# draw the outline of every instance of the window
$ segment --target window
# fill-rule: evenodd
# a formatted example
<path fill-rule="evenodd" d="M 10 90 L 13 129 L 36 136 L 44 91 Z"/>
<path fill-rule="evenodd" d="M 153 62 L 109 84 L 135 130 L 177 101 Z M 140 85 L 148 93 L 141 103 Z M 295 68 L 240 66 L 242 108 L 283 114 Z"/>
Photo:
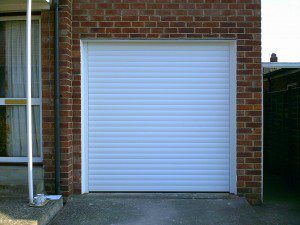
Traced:
<path fill-rule="evenodd" d="M 23 19 L 18 19 L 1 20 L 0 23 L 0 162 L 27 162 L 27 138 L 26 134 L 27 130 L 26 119 L 26 58 L 26 21 Z M 32 22 L 32 113 L 33 145 L 33 153 L 34 161 L 41 161 L 41 91 L 40 78 L 41 72 L 40 49 L 40 35 L 39 20 L 35 19 Z"/>

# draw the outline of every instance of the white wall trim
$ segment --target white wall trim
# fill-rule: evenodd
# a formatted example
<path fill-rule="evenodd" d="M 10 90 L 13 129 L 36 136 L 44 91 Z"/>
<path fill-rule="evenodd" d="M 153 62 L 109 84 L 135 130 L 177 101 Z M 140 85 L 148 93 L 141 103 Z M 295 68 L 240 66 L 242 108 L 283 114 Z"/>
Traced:
<path fill-rule="evenodd" d="M 81 154 L 82 166 L 81 164 L 82 172 L 82 177 L 81 181 L 82 193 L 89 193 L 88 182 L 88 76 L 87 61 L 88 43 L 116 43 L 120 42 L 135 43 L 146 43 L 144 42 L 153 43 L 162 42 L 175 43 L 205 43 L 209 44 L 216 43 L 225 43 L 229 46 L 230 50 L 230 118 L 230 165 L 229 192 L 237 195 L 237 186 L 236 143 L 237 139 L 236 138 L 237 133 L 236 132 L 236 85 L 237 63 L 237 58 L 236 54 L 237 50 L 237 44 L 236 40 L 230 39 L 224 40 L 220 39 L 208 40 L 193 40 L 183 39 L 179 40 L 175 39 L 155 40 L 111 40 L 101 39 L 97 40 L 93 39 L 82 39 L 81 42 L 81 139 L 82 143 Z"/>
<path fill-rule="evenodd" d="M 80 43 L 81 49 L 81 146 L 82 144 L 81 150 L 82 148 L 81 155 L 81 161 L 82 177 L 81 181 L 82 193 L 87 193 L 89 192 L 88 187 L 88 72 L 87 61 L 88 43 L 80 41 L 82 42 Z"/>
<path fill-rule="evenodd" d="M 196 39 L 105 39 L 107 38 L 91 39 L 85 38 L 80 40 L 82 41 L 80 42 L 87 43 L 146 43 L 144 42 L 151 43 L 155 43 L 159 42 L 164 43 L 162 42 L 175 43 L 205 43 L 209 44 L 212 43 L 216 43 L 227 44 L 233 41 L 235 41 L 235 39 L 200 39 L 202 40 Z"/>
<path fill-rule="evenodd" d="M 236 122 L 237 124 L 236 109 L 236 101 L 237 97 L 236 92 L 237 81 L 236 83 L 237 67 L 237 42 L 235 41 L 230 41 L 230 95 L 230 193 L 237 194 L 237 156 L 236 151 L 237 143 L 236 145 L 237 137 L 237 127 Z"/>

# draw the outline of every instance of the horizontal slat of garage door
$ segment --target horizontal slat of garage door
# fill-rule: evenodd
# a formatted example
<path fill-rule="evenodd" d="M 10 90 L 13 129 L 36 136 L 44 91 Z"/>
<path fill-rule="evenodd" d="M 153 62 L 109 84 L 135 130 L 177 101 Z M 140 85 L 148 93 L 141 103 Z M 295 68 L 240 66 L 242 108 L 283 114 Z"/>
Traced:
<path fill-rule="evenodd" d="M 87 59 L 88 73 L 88 175 L 89 191 L 229 191 L 229 46 L 221 43 L 212 43 L 208 44 L 192 43 L 119 42 L 113 43 L 88 43 Z"/>

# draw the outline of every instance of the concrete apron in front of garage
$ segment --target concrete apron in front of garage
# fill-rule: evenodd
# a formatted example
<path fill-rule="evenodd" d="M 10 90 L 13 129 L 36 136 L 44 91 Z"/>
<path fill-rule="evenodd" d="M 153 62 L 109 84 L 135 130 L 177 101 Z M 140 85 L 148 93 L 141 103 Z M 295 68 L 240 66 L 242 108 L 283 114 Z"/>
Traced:
<path fill-rule="evenodd" d="M 30 207 L 28 202 L 28 198 L 20 196 L 11 197 L 7 197 L 1 196 L 0 199 L 0 225 L 44 225 L 48 224 L 59 211 L 63 206 L 63 202 L 62 197 L 60 200 L 50 201 L 43 207 Z"/>
<path fill-rule="evenodd" d="M 113 225 L 178 225 L 223 224 L 241 224 L 245 225 L 264 224 L 256 215 L 253 209 L 244 198 L 240 198 L 223 194 L 184 194 L 178 193 L 170 194 L 156 193 L 158 194 L 138 193 L 132 194 L 92 193 L 73 197 L 64 207 L 54 220 L 52 221 L 51 225 L 76 225 Z"/>

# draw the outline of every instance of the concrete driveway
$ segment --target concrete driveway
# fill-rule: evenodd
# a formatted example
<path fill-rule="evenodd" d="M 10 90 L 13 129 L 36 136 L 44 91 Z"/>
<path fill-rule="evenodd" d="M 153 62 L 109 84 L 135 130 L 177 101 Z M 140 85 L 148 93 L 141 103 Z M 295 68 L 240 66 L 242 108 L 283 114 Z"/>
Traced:
<path fill-rule="evenodd" d="M 247 202 L 244 198 L 228 198 L 228 196 L 209 196 L 210 198 L 202 194 L 117 194 L 105 193 L 103 194 L 89 194 L 77 196 L 72 199 L 65 205 L 63 209 L 52 222 L 51 225 L 70 225 L 74 224 L 79 225 L 95 224 L 104 225 L 187 225 L 214 224 L 231 225 L 236 224 L 247 225 L 264 224 L 256 214 L 254 210 Z"/>

